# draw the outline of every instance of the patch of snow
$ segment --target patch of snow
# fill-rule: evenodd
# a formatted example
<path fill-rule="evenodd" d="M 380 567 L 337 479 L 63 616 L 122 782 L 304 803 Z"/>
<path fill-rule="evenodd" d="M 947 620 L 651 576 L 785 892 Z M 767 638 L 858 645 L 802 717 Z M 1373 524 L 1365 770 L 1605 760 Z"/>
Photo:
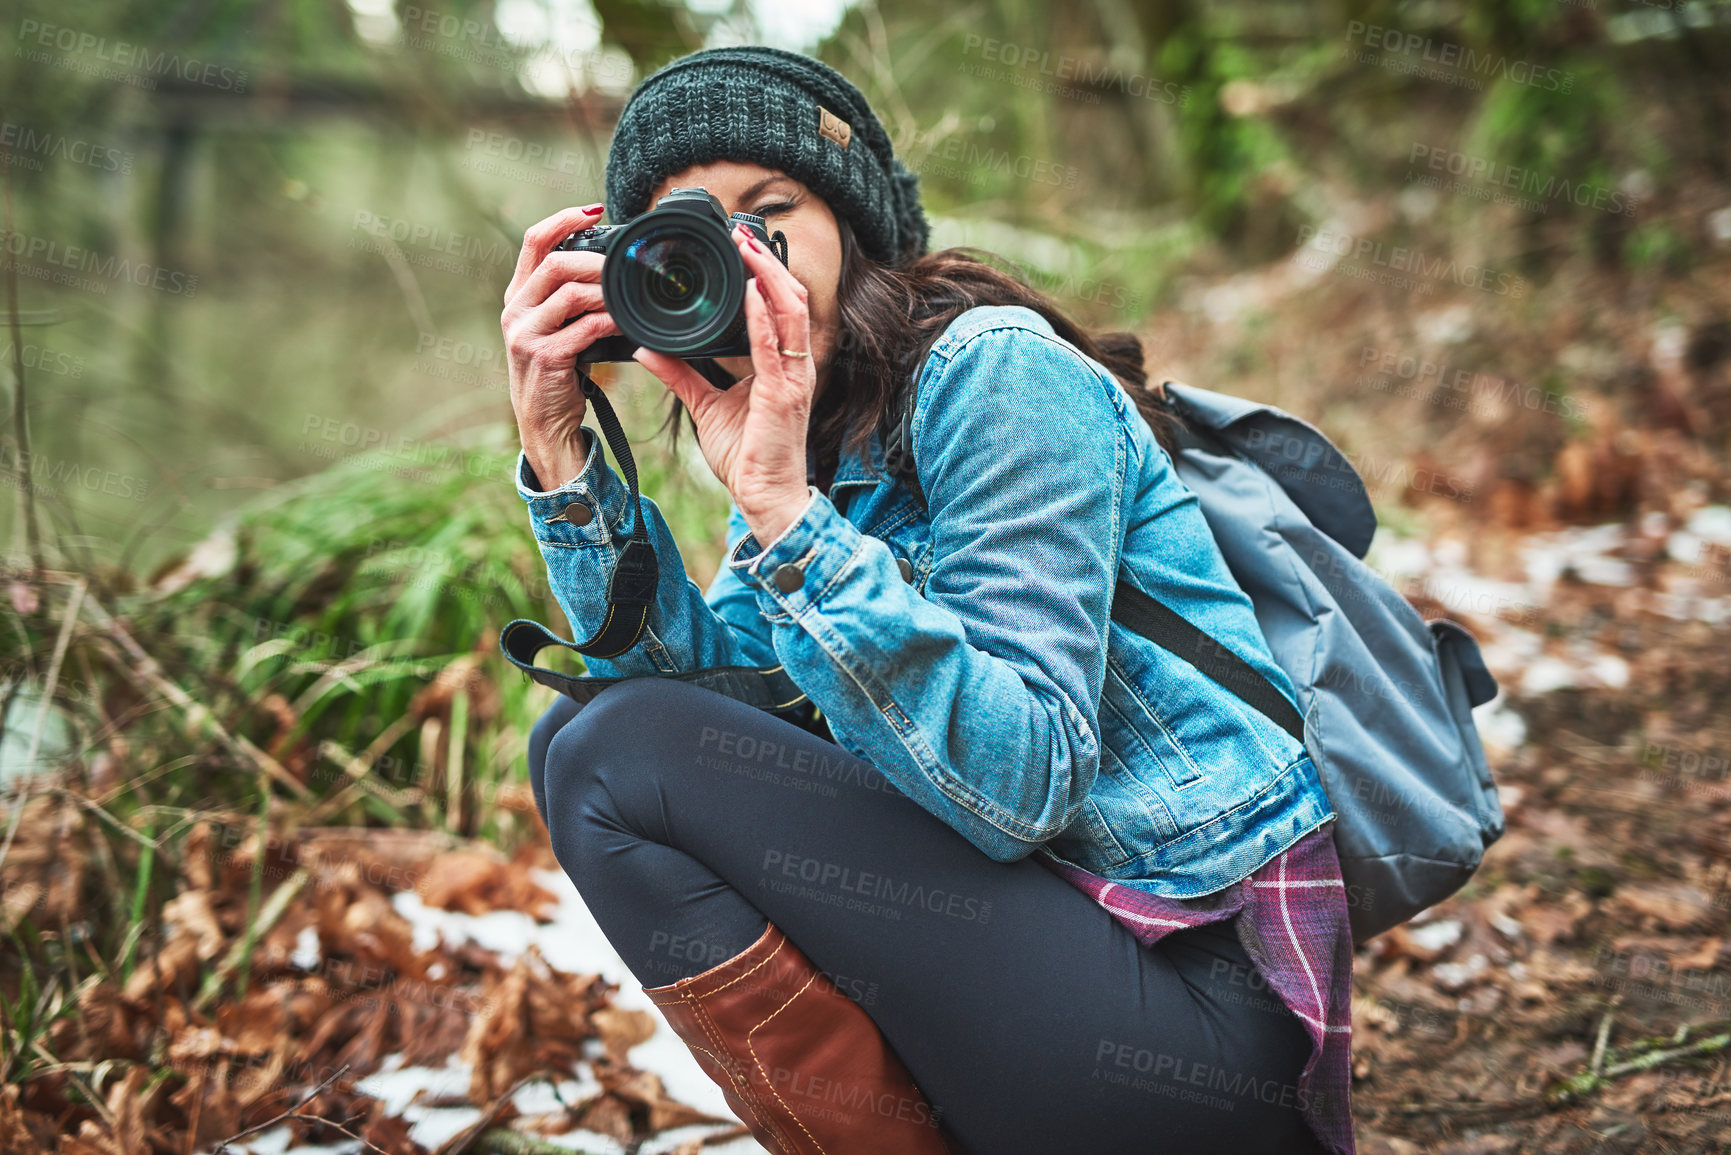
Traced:
<path fill-rule="evenodd" d="M 1431 344 L 1458 344 L 1471 338 L 1476 330 L 1471 307 L 1465 304 L 1455 304 L 1445 308 L 1422 314 L 1416 318 L 1415 325 L 1422 339 Z"/>
<path fill-rule="evenodd" d="M 312 970 L 317 968 L 322 958 L 318 934 L 316 928 L 309 926 L 301 929 L 297 936 L 295 948 L 290 956 L 290 964 L 302 970 Z"/>
<path fill-rule="evenodd" d="M 1657 184 L 1651 173 L 1646 168 L 1637 168 L 1625 174 L 1619 182 L 1620 191 L 1637 200 L 1644 200 L 1654 195 L 1657 189 Z"/>
<path fill-rule="evenodd" d="M 1635 570 L 1628 562 L 1608 556 L 1610 552 L 1623 544 L 1627 537 L 1627 528 L 1619 522 L 1590 527 L 1573 527 L 1547 534 L 1534 535 L 1522 548 L 1528 580 L 1535 585 L 1535 604 L 1544 604 L 1554 584 L 1565 571 L 1571 571 L 1584 581 L 1593 584 L 1622 587 L 1632 585 L 1635 579 Z"/>
<path fill-rule="evenodd" d="M 1713 505 L 1697 510 L 1684 525 L 1669 535 L 1666 540 L 1666 553 L 1675 561 L 1686 564 L 1700 564 L 1706 560 L 1703 556 L 1708 545 L 1731 546 L 1731 506 Z"/>
<path fill-rule="evenodd" d="M 386 1114 L 401 1114 L 418 1094 L 424 1091 L 429 1098 L 465 1094 L 469 1087 L 472 1073 L 470 1067 L 452 1055 L 444 1068 L 403 1066 L 403 1056 L 398 1053 L 386 1057 L 378 1071 L 357 1081 L 355 1085 L 360 1092 L 382 1100 Z"/>
<path fill-rule="evenodd" d="M 1420 222 L 1427 220 L 1434 215 L 1439 205 L 1440 199 L 1434 190 L 1418 185 L 1406 185 L 1397 196 L 1397 205 L 1402 216 L 1409 221 Z"/>
<path fill-rule="evenodd" d="M 1408 935 L 1414 944 L 1427 951 L 1437 951 L 1453 945 L 1462 938 L 1463 928 L 1462 923 L 1457 919 L 1448 919 L 1409 929 Z"/>
<path fill-rule="evenodd" d="M 1459 991 L 1468 985 L 1489 968 L 1489 961 L 1483 953 L 1476 953 L 1464 963 L 1442 963 L 1432 968 L 1431 973 L 1433 980 L 1440 986 L 1450 991 Z"/>
<path fill-rule="evenodd" d="M 1627 688 L 1629 680 L 1629 667 L 1627 661 L 1617 655 L 1606 652 L 1599 652 L 1587 660 L 1586 672 L 1602 687 L 1613 689 Z"/>
<path fill-rule="evenodd" d="M 561 1102 L 565 1105 L 576 1103 L 597 1093 L 603 1088 L 585 1068 L 580 1077 L 561 1081 L 556 1088 L 552 1083 L 543 1080 L 532 1083 L 520 1089 L 513 1098 L 513 1104 L 525 1115 L 553 1114 L 563 1109 Z"/>
<path fill-rule="evenodd" d="M 1726 207 L 1715 211 L 1707 215 L 1707 225 L 1716 242 L 1722 245 L 1731 244 L 1731 207 Z"/>
<path fill-rule="evenodd" d="M 402 1117 L 411 1124 L 408 1137 L 429 1150 L 436 1150 L 442 1145 L 479 1121 L 482 1116 L 482 1110 L 470 1106 L 430 1108 L 413 1105 L 401 1111 Z"/>
<path fill-rule="evenodd" d="M 1525 744 L 1527 737 L 1527 726 L 1521 715 L 1508 708 L 1506 695 L 1499 691 L 1497 696 L 1473 710 L 1474 720 L 1482 745 L 1508 752 L 1516 751 Z"/>
<path fill-rule="evenodd" d="M 1520 684 L 1522 696 L 1535 697 L 1561 689 L 1574 687 L 1579 684 L 1576 676 L 1578 671 L 1575 665 L 1557 656 L 1546 654 L 1533 659 L 1521 673 Z"/>
<path fill-rule="evenodd" d="M 229 1150 L 237 1155 L 279 1155 L 292 1150 L 295 1155 L 352 1155 L 363 1150 L 363 1145 L 357 1140 L 345 1140 L 339 1143 L 329 1145 L 305 1143 L 291 1148 L 292 1133 L 287 1124 L 246 1138 L 238 1143 L 230 1144 Z"/>

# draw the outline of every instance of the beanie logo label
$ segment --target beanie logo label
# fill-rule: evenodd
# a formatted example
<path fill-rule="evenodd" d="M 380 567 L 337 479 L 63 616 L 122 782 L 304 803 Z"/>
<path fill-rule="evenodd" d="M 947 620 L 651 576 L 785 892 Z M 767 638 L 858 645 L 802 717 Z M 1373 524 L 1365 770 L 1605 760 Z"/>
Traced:
<path fill-rule="evenodd" d="M 820 122 L 819 127 L 819 134 L 832 140 L 845 149 L 850 145 L 851 129 L 848 123 L 819 105 Z"/>

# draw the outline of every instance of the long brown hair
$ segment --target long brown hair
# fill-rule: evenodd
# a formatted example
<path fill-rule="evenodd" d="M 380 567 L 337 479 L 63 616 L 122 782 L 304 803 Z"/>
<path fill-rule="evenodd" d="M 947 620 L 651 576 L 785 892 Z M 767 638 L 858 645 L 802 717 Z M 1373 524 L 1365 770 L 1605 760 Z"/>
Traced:
<path fill-rule="evenodd" d="M 844 449 L 863 456 L 873 431 L 886 438 L 932 347 L 956 315 L 981 305 L 1023 305 L 1041 314 L 1059 336 L 1108 369 L 1131 396 L 1159 442 L 1170 454 L 1177 454 L 1177 417 L 1164 407 L 1158 387 L 1149 388 L 1140 338 L 1129 332 L 1089 333 L 1073 322 L 1047 295 L 989 263 L 992 254 L 970 247 L 954 247 L 925 255 L 902 266 L 887 266 L 861 252 L 848 219 L 838 216 L 842 253 L 838 295 L 841 331 L 830 361 L 828 381 L 813 410 L 808 436 L 818 461 L 833 466 Z M 671 427 L 675 449 L 682 403 L 674 396 L 662 428 Z"/>

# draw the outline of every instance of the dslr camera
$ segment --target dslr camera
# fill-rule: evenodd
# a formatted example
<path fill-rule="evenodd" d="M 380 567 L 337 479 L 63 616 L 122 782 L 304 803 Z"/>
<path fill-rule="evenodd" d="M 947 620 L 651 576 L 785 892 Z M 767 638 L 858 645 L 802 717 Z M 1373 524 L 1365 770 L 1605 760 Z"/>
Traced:
<path fill-rule="evenodd" d="M 786 266 L 788 260 L 786 236 L 777 230 L 772 239 L 761 216 L 737 212 L 728 217 L 720 200 L 702 187 L 674 189 L 648 211 L 626 225 L 600 225 L 572 233 L 557 246 L 556 250 L 600 252 L 605 256 L 601 277 L 604 306 L 624 335 L 602 337 L 577 356 L 578 363 L 629 361 L 637 346 L 698 362 L 693 366 L 721 389 L 734 383 L 731 376 L 705 359 L 750 355 L 743 297 L 749 273 L 730 233 L 735 224 L 742 224 Z"/>

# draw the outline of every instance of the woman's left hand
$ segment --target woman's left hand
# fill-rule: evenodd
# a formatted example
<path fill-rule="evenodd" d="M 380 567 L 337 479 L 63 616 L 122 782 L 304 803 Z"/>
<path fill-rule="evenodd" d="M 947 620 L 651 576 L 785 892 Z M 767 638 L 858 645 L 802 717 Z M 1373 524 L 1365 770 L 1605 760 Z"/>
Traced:
<path fill-rule="evenodd" d="M 741 225 L 732 234 L 750 275 L 744 298 L 753 372 L 727 390 L 716 389 L 681 358 L 639 348 L 633 356 L 677 395 L 694 417 L 701 450 L 715 474 L 727 488 L 760 545 L 769 543 L 797 519 L 809 500 L 806 435 L 816 384 L 814 357 L 784 355 L 783 350 L 811 353 L 807 290 L 767 248 L 760 245 Z"/>

